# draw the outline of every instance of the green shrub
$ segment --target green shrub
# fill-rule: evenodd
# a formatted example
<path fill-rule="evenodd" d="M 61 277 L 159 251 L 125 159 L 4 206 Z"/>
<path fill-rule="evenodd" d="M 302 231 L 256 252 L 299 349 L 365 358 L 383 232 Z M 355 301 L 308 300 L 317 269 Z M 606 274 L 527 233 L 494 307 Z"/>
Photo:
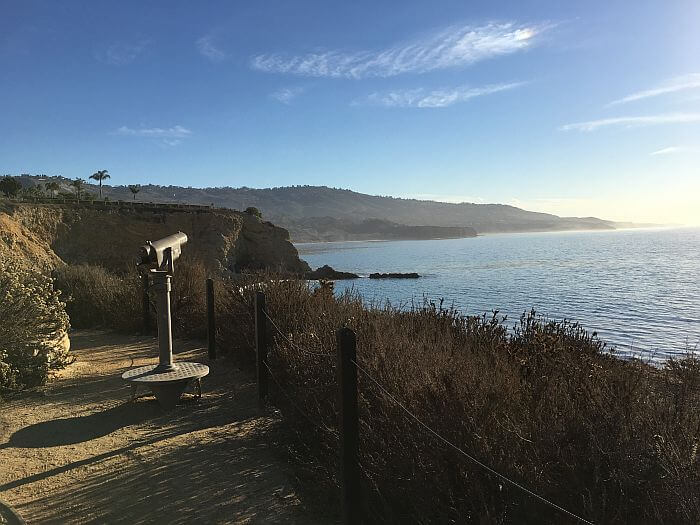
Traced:
<path fill-rule="evenodd" d="M 259 218 L 262 218 L 262 214 L 260 210 L 257 208 L 252 206 L 245 209 L 244 213 L 255 216 Z"/>
<path fill-rule="evenodd" d="M 68 359 L 68 350 L 62 344 L 69 326 L 64 304 L 49 277 L 37 271 L 30 270 L 12 261 L 0 257 L 0 393 L 6 393 L 40 385 L 46 381 L 50 369 L 64 366 Z"/>
<path fill-rule="evenodd" d="M 3 176 L 0 180 L 0 192 L 7 197 L 14 197 L 18 195 L 22 189 L 22 185 L 19 180 L 13 177 L 9 176 Z"/>

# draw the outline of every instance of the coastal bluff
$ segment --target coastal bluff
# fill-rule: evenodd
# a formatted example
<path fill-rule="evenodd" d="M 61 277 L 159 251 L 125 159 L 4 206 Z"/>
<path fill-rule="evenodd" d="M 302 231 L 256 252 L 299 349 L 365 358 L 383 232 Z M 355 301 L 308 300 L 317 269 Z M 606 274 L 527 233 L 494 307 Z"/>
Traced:
<path fill-rule="evenodd" d="M 182 206 L 119 202 L 75 203 L 23 203 L 0 201 L 0 256 L 6 256 L 38 268 L 52 269 L 62 265 L 87 263 L 102 266 L 113 271 L 123 271 L 136 264 L 138 249 L 146 240 L 155 240 L 178 231 L 187 233 L 189 240 L 187 250 L 188 258 L 201 260 L 210 271 L 228 273 L 262 269 L 302 274 L 310 270 L 290 241 L 288 231 L 247 213 L 232 210 L 199 206 Z"/>

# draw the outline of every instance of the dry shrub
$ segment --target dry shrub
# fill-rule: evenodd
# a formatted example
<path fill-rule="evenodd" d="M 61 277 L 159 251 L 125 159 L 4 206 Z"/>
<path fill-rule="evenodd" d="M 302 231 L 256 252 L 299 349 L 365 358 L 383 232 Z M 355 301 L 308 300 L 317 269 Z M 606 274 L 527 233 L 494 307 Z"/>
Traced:
<path fill-rule="evenodd" d="M 185 336 L 195 338 L 201 338 L 206 337 L 207 324 L 206 317 L 206 286 L 207 272 L 205 267 L 201 261 L 183 258 L 176 267 L 172 281 L 171 302 L 173 332 L 179 336 Z M 152 301 L 156 300 L 151 293 Z"/>
<path fill-rule="evenodd" d="M 351 291 L 335 298 L 328 284 L 318 289 L 303 281 L 258 274 L 216 282 L 216 304 L 219 348 L 247 367 L 254 366 L 254 297 L 257 290 L 265 291 L 268 311 L 276 326 L 268 325 L 273 403 L 281 409 L 287 429 L 297 437 L 289 445 L 302 479 L 316 500 L 338 504 L 338 446 L 335 330 L 346 325 L 358 333 L 358 363 L 410 411 L 450 442 L 513 480 L 595 523 L 700 523 L 700 364 L 696 358 L 670 360 L 661 369 L 611 356 L 597 337 L 574 323 L 546 321 L 532 312 L 523 316 L 511 330 L 500 316 L 466 317 L 439 304 L 428 304 L 406 311 L 387 305 L 367 305 Z M 359 394 L 364 516 L 367 522 L 420 523 L 563 523 L 569 518 L 482 469 L 456 450 L 429 433 L 361 372 L 359 376 Z M 60 287 L 70 294 L 69 312 L 76 326 L 99 325 L 125 329 L 141 319 L 140 286 L 137 274 L 117 277 L 96 267 L 64 268 L 59 275 Z M 205 334 L 205 270 L 197 261 L 178 265 L 173 283 L 174 332 L 187 337 Z"/>
<path fill-rule="evenodd" d="M 700 430 L 700 363 L 694 358 L 671 360 L 661 370 L 636 361 L 624 361 L 609 355 L 601 341 L 575 323 L 546 321 L 532 312 L 523 316 L 512 331 L 500 316 L 467 317 L 432 303 L 404 312 L 387 305 L 366 307 L 358 296 L 349 292 L 337 298 L 323 290 L 315 291 L 305 283 L 252 275 L 246 283 L 231 285 L 222 319 L 222 343 L 250 363 L 254 345 L 253 292 L 264 289 L 270 315 L 282 333 L 269 326 L 271 344 L 270 365 L 281 388 L 272 383 L 273 402 L 282 409 L 288 428 L 299 437 L 292 451 L 305 472 L 312 475 L 315 496 L 333 501 L 337 492 L 337 424 L 335 352 L 335 329 L 345 325 L 357 331 L 359 364 L 416 416 L 449 441 L 506 476 L 579 515 L 597 523 L 697 523 L 700 519 L 700 461 L 697 453 Z M 510 523 L 562 523 L 570 518 L 495 477 L 421 427 L 361 372 L 360 377 L 360 449 L 365 497 L 364 517 L 371 522 L 420 523 L 489 522 Z"/>
<path fill-rule="evenodd" d="M 57 288 L 60 289 L 67 304 L 67 310 L 73 328 L 89 328 L 96 327 L 111 328 L 124 331 L 135 331 L 139 329 L 141 318 L 141 289 L 140 278 L 135 271 L 119 276 L 102 267 L 88 264 L 61 267 L 54 272 Z"/>
<path fill-rule="evenodd" d="M 65 266 L 55 271 L 56 283 L 67 303 L 67 310 L 74 328 L 107 328 L 128 332 L 136 332 L 143 329 L 143 287 L 142 278 L 134 268 L 119 275 L 99 266 L 82 264 L 71 266 Z M 204 265 L 200 261 L 184 259 L 177 266 L 172 282 L 171 297 L 171 310 L 173 333 L 179 336 L 199 338 L 206 336 L 206 296 L 205 283 L 207 274 Z M 151 317 L 154 331 L 156 320 L 156 300 L 151 286 L 149 293 Z"/>

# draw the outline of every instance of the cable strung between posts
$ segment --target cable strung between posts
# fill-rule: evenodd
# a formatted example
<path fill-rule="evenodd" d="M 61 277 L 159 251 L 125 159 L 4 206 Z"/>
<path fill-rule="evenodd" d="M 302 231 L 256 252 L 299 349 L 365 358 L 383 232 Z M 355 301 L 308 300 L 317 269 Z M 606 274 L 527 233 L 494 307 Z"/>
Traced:
<path fill-rule="evenodd" d="M 289 345 L 300 353 L 304 353 L 309 355 L 313 355 L 325 357 L 334 357 L 334 354 L 330 354 L 314 352 L 309 351 L 301 348 L 291 341 L 281 330 L 274 321 L 268 314 L 266 310 L 263 310 L 265 316 L 270 322 L 279 334 Z"/>
<path fill-rule="evenodd" d="M 569 516 L 583 523 L 590 525 L 594 525 L 593 522 L 587 520 L 548 500 L 523 486 L 501 474 L 448 440 L 434 430 L 415 415 L 407 408 L 392 394 L 376 380 L 363 368 L 355 361 L 355 360 L 351 360 L 356 367 L 396 404 L 413 419 L 442 442 L 451 447 L 473 462 L 512 486 Z"/>
<path fill-rule="evenodd" d="M 300 413 L 314 426 L 319 430 L 323 430 L 328 433 L 336 437 L 338 436 L 330 429 L 326 426 L 320 424 L 316 422 L 297 404 L 293 398 L 282 386 L 273 373 L 272 370 L 266 361 L 264 364 L 268 371 L 270 376 L 273 380 L 279 389 L 287 398 L 296 410 Z"/>

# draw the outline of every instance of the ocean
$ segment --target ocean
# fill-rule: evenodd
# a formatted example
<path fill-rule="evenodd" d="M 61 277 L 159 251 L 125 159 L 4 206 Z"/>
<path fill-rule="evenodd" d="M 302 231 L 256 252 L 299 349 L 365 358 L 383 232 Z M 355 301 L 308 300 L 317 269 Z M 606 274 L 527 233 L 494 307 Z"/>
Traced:
<path fill-rule="evenodd" d="M 497 234 L 461 239 L 417 241 L 380 241 L 295 244 L 301 255 L 314 269 L 327 263 L 337 270 L 355 272 L 364 278 L 336 283 L 337 293 L 352 288 L 362 294 L 367 302 L 382 303 L 387 301 L 404 308 L 444 298 L 444 306 L 454 306 L 466 315 L 479 315 L 498 310 L 500 315 L 507 315 L 507 324 L 513 325 L 523 312 L 533 309 L 551 319 L 567 319 L 580 322 L 588 331 L 595 331 L 622 356 L 632 356 L 652 361 L 659 361 L 688 352 L 700 353 L 700 228 Z M 371 280 L 366 277 L 373 272 L 418 272 L 422 278 L 415 280 Z"/>

